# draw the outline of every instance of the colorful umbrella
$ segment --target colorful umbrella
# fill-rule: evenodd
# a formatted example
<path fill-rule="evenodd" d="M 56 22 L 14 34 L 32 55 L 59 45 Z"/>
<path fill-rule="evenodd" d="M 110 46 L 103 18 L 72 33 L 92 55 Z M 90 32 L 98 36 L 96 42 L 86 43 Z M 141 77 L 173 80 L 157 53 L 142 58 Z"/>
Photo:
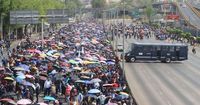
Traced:
<path fill-rule="evenodd" d="M 46 96 L 42 99 L 50 101 L 55 101 L 56 99 L 54 97 L 48 96 Z"/>
<path fill-rule="evenodd" d="M 24 64 L 21 64 L 18 66 L 24 69 L 24 71 L 30 71 L 30 67 L 29 66 Z"/>
<path fill-rule="evenodd" d="M 90 81 L 93 83 L 100 82 L 102 81 L 98 78 L 95 78 Z"/>
<path fill-rule="evenodd" d="M 77 80 L 74 82 L 78 83 L 91 84 L 93 83 L 87 80 Z"/>
<path fill-rule="evenodd" d="M 73 70 L 76 70 L 81 71 L 82 68 L 80 67 L 74 67 Z"/>
<path fill-rule="evenodd" d="M 32 101 L 29 99 L 19 99 L 21 100 L 17 101 L 17 104 L 25 105 L 28 104 L 32 104 Z"/>
<path fill-rule="evenodd" d="M 1 100 L 0 98 L 0 102 L 4 102 L 14 105 L 16 105 L 16 102 L 14 100 L 7 98 L 2 98 Z"/>
<path fill-rule="evenodd" d="M 47 105 L 49 104 L 43 103 L 37 103 L 37 105 Z"/>
<path fill-rule="evenodd" d="M 103 87 L 113 87 L 113 84 L 103 84 Z"/>
<path fill-rule="evenodd" d="M 102 92 L 101 91 L 97 89 L 91 89 L 87 92 L 90 94 L 94 94 Z"/>
<path fill-rule="evenodd" d="M 35 79 L 35 77 L 31 75 L 26 74 L 26 76 L 25 74 L 26 78 L 33 79 Z"/>
<path fill-rule="evenodd" d="M 71 59 L 70 61 L 69 59 L 69 63 L 73 64 L 77 64 L 80 63 L 76 61 Z"/>
<path fill-rule="evenodd" d="M 14 67 L 14 70 L 20 71 L 24 71 L 25 69 L 21 67 Z"/>
<path fill-rule="evenodd" d="M 3 79 L 8 80 L 14 81 L 15 80 L 11 77 L 6 77 Z"/>
<path fill-rule="evenodd" d="M 5 69 L 4 67 L 0 67 L 0 71 L 6 70 Z"/>

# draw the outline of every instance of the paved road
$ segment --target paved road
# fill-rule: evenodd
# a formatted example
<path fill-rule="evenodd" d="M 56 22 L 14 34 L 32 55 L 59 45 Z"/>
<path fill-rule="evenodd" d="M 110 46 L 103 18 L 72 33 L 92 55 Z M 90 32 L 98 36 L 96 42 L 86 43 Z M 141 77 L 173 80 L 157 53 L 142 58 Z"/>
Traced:
<path fill-rule="evenodd" d="M 187 6 L 186 3 L 178 3 L 179 7 L 180 7 L 180 11 L 188 20 L 192 25 L 198 27 L 199 29 L 200 25 L 200 18 L 193 12 L 191 8 Z M 180 4 L 182 4 L 186 6 L 180 6 Z"/>
<path fill-rule="evenodd" d="M 189 54 L 189 60 L 182 62 L 174 62 L 167 64 L 168 63 L 152 62 L 148 61 L 142 62 L 142 61 L 134 63 L 126 63 L 125 66 L 125 70 L 126 76 L 132 92 L 133 93 L 135 98 L 139 105 L 199 105 L 200 101 L 200 65 L 199 66 L 200 60 L 200 51 L 199 47 L 197 50 L 197 54 L 195 55 L 191 53 L 191 49 L 190 47 Z M 126 43 L 126 49 L 128 45 L 128 44 L 137 40 L 131 39 L 125 41 Z M 155 40 L 154 39 L 148 40 L 147 39 L 142 41 L 143 42 L 155 42 Z M 120 39 L 118 43 L 122 43 L 122 39 Z"/>

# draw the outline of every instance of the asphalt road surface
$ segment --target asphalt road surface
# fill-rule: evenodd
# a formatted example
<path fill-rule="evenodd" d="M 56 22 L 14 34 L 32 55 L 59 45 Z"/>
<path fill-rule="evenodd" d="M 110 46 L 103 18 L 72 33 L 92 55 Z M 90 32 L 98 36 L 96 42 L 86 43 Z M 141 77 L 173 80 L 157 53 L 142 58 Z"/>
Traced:
<path fill-rule="evenodd" d="M 158 61 L 139 61 L 135 63 L 125 63 L 125 69 L 126 77 L 128 81 L 129 85 L 134 96 L 139 105 L 199 105 L 200 103 L 200 90 L 199 92 L 200 86 L 200 50 L 198 47 L 197 49 L 197 53 L 196 55 L 192 54 L 191 48 L 190 46 L 189 53 L 189 59 L 186 61 L 179 62 L 165 63 L 161 63 Z M 133 39 L 128 39 L 126 40 L 125 41 L 125 46 L 126 50 L 130 42 L 131 43 L 137 40 Z M 151 39 L 147 40 L 147 39 L 144 40 L 140 42 L 154 42 L 157 40 Z M 122 44 L 122 39 L 119 39 L 117 43 Z"/>
<path fill-rule="evenodd" d="M 181 13 L 187 18 L 190 23 L 194 26 L 200 27 L 200 18 L 193 12 L 191 8 L 186 5 L 186 3 L 177 3 L 179 4 Z M 181 4 L 185 6 L 180 6 Z"/>

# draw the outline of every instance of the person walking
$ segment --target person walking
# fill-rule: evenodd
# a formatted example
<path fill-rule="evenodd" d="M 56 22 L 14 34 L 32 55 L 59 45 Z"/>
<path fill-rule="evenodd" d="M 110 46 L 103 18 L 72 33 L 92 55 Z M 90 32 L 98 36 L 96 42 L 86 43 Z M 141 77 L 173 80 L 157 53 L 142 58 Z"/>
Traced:
<path fill-rule="evenodd" d="M 50 95 L 51 88 L 52 82 L 49 77 L 45 82 L 44 85 L 44 96 L 49 95 Z"/>
<path fill-rule="evenodd" d="M 40 91 L 40 85 L 37 81 L 36 83 L 36 103 L 38 103 Z"/>

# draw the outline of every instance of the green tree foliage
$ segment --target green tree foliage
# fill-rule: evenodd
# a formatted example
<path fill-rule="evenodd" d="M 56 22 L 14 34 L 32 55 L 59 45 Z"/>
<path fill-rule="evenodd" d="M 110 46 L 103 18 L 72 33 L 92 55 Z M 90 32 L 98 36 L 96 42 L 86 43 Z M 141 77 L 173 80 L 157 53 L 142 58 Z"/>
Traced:
<path fill-rule="evenodd" d="M 151 17 L 153 15 L 154 11 L 152 4 L 152 0 L 148 0 L 146 3 L 146 14 L 149 21 L 150 23 Z"/>
<path fill-rule="evenodd" d="M 81 6 L 81 4 L 79 0 L 66 0 L 66 2 L 65 2 L 62 0 L 0 0 L 0 16 L 2 15 L 4 18 L 4 30 L 7 31 L 8 31 L 9 21 L 9 13 L 10 11 L 19 10 L 38 10 L 41 15 L 47 14 L 46 13 L 49 8 L 50 9 L 64 9 L 62 8 L 69 9 L 76 8 Z"/>
<path fill-rule="evenodd" d="M 104 8 L 106 4 L 105 0 L 92 0 L 91 3 L 93 8 Z"/>

